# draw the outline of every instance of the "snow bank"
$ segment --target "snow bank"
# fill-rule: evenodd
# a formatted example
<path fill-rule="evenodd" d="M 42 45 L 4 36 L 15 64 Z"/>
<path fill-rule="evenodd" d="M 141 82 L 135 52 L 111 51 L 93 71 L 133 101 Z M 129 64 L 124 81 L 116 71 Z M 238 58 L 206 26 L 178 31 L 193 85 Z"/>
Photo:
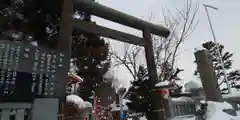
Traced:
<path fill-rule="evenodd" d="M 223 111 L 225 109 L 233 109 L 231 105 L 230 104 L 226 102 L 222 103 L 209 101 L 208 102 L 207 101 L 208 105 L 206 116 L 207 119 L 205 120 L 239 120 L 240 118 L 240 116 L 237 117 L 233 116 L 230 115 Z"/>
<path fill-rule="evenodd" d="M 88 107 L 92 107 L 92 104 L 88 102 L 84 101 L 83 100 L 82 98 L 76 95 L 68 95 L 66 98 L 67 103 L 72 103 L 77 106 L 78 109 L 83 109 Z"/>

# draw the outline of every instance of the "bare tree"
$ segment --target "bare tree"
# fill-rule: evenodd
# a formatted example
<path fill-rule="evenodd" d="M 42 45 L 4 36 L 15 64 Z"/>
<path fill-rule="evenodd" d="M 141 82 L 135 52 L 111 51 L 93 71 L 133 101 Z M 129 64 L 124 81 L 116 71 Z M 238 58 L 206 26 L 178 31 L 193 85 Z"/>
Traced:
<path fill-rule="evenodd" d="M 171 34 L 170 35 L 167 39 L 152 35 L 153 40 L 153 44 L 156 63 L 160 76 L 159 74 L 160 79 L 167 77 L 163 74 L 167 71 L 173 76 L 174 72 L 176 72 L 173 68 L 175 64 L 176 59 L 179 53 L 179 48 L 182 43 L 189 38 L 189 37 L 193 32 L 197 26 L 198 22 L 196 19 L 196 15 L 198 10 L 198 3 L 194 4 L 193 4 L 192 0 L 186 0 L 186 4 L 183 9 L 179 10 L 181 9 L 176 8 L 176 10 L 173 14 L 169 9 L 164 9 L 163 12 L 164 21 L 166 26 L 171 30 Z M 139 65 L 143 65 L 142 64 L 139 60 L 143 60 L 143 56 L 144 52 L 141 48 L 141 47 L 133 45 L 125 44 L 124 47 L 124 55 L 120 56 L 114 51 L 113 50 L 111 54 L 116 63 L 114 66 L 124 65 L 126 67 L 133 77 L 133 79 L 136 79 L 136 76 Z M 165 70 L 167 69 L 165 68 L 169 68 L 169 70 Z M 171 76 L 168 76 L 168 78 L 171 77 Z"/>
<path fill-rule="evenodd" d="M 112 50 L 111 51 L 113 52 L 110 52 L 111 55 L 114 60 L 113 68 L 114 67 L 121 65 L 124 65 L 130 73 L 132 75 L 133 79 L 136 79 L 137 77 L 137 73 L 139 65 L 141 65 L 142 64 L 140 60 L 139 60 L 142 54 L 141 53 L 143 52 L 143 48 L 142 48 L 138 46 L 125 43 L 124 46 L 124 51 L 123 56 L 118 55 L 116 51 Z"/>

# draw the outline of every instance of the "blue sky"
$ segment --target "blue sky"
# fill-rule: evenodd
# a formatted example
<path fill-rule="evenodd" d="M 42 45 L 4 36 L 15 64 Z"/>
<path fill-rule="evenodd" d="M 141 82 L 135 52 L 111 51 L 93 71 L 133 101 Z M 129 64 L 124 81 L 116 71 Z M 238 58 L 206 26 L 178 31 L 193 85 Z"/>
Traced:
<path fill-rule="evenodd" d="M 199 10 L 196 19 L 200 21 L 196 29 L 189 39 L 183 43 L 179 51 L 181 54 L 178 56 L 176 65 L 181 68 L 186 70 L 180 74 L 180 77 L 186 81 L 196 79 L 192 74 L 195 69 L 196 65 L 193 63 L 194 59 L 194 49 L 200 46 L 204 42 L 209 40 L 213 40 L 211 32 L 208 24 L 207 17 L 203 8 L 202 4 L 207 4 L 212 5 L 218 8 L 219 11 L 209 10 L 215 32 L 217 40 L 221 43 L 225 45 L 225 51 L 229 51 L 234 52 L 233 60 L 234 60 L 233 66 L 237 69 L 240 68 L 240 63 L 237 62 L 240 61 L 240 48 L 239 43 L 240 31 L 238 30 L 240 27 L 240 18 L 239 14 L 240 10 L 240 0 L 199 0 Z M 150 14 L 154 13 L 155 17 L 152 22 L 158 24 L 162 24 L 163 19 L 162 14 L 162 9 L 167 8 L 174 12 L 176 8 L 182 9 L 185 2 L 185 0 L 98 0 L 96 1 L 102 4 L 108 6 L 120 11 L 134 16 L 145 20 L 149 20 Z M 98 18 L 93 18 L 98 24 L 103 25 L 117 30 L 139 35 L 140 32 L 130 28 Z M 122 66 L 115 71 L 115 76 L 119 78 L 120 82 L 125 86 L 129 86 L 129 80 L 132 79 L 130 74 Z M 123 48 L 123 44 L 119 42 L 115 41 L 111 41 L 112 46 L 120 50 Z M 197 2 L 197 0 L 193 0 L 193 2 Z"/>

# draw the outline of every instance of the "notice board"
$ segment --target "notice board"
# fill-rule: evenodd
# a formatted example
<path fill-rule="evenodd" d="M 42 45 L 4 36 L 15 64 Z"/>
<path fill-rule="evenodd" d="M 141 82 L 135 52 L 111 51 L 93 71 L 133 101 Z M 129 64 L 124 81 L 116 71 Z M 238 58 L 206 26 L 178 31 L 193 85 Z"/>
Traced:
<path fill-rule="evenodd" d="M 5 40 L 0 40 L 0 102 L 31 102 L 35 98 L 58 98 L 62 101 L 65 100 L 66 94 L 66 86 L 67 78 L 69 67 L 70 58 L 68 54 L 49 49 L 41 47 L 37 47 L 30 44 L 25 44 L 17 42 L 13 42 Z"/>

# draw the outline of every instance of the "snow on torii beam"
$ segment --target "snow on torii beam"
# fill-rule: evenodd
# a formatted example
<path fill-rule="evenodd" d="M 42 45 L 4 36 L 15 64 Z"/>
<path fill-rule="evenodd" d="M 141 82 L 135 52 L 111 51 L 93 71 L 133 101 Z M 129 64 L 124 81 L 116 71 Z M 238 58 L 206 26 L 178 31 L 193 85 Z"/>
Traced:
<path fill-rule="evenodd" d="M 170 33 L 170 31 L 166 28 L 162 26 L 153 24 L 151 23 L 140 19 L 126 14 L 113 9 L 100 4 L 92 1 L 93 0 L 76 0 L 74 4 L 75 8 L 81 11 L 85 11 L 89 13 L 90 14 L 106 19 L 120 24 L 124 25 L 140 30 L 149 29 L 151 33 L 156 35 L 164 37 L 168 37 Z M 107 30 L 105 29 L 112 31 L 110 32 L 115 34 L 114 35 L 115 37 L 116 33 L 119 34 L 119 32 L 119 31 L 112 30 L 108 28 L 95 25 L 98 27 L 100 27 L 101 30 Z M 137 37 L 132 35 L 124 33 L 121 32 L 120 34 L 124 35 L 128 37 Z M 81 30 L 81 26 L 82 25 L 78 25 L 76 21 L 75 23 L 75 27 L 80 28 Z M 135 40 L 143 39 L 138 37 L 139 38 Z M 142 43 L 142 41 L 139 41 L 139 43 Z M 82 29 L 86 29 L 85 27 Z M 107 37 L 111 35 L 106 36 Z M 135 43 L 137 42 L 136 40 Z M 101 34 L 101 31 L 100 32 Z"/>

